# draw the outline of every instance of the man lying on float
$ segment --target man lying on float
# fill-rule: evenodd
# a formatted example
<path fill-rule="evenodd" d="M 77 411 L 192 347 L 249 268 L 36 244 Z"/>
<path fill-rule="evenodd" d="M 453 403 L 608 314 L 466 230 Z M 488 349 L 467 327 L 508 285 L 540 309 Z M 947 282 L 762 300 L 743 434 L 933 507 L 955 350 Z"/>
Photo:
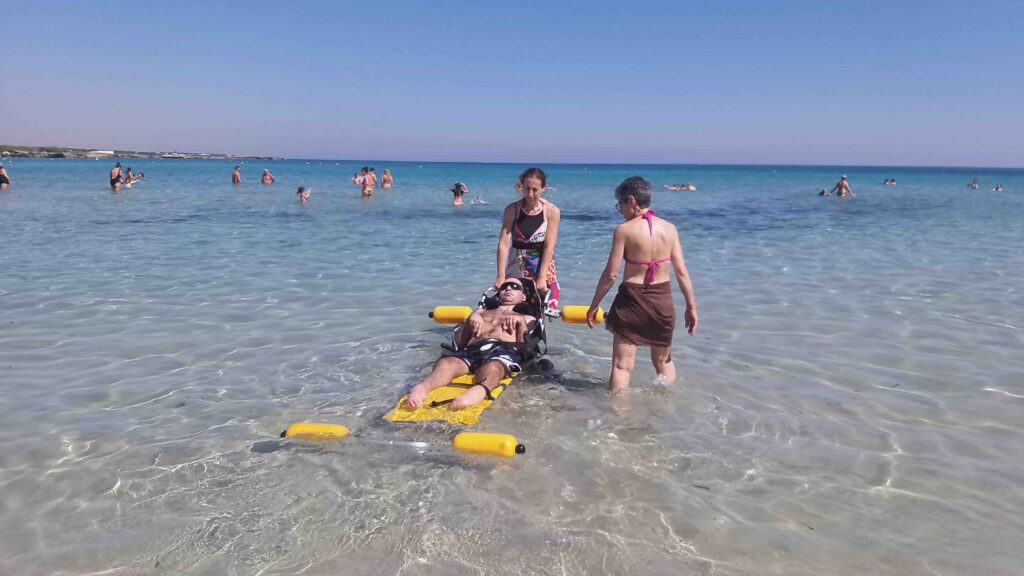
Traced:
<path fill-rule="evenodd" d="M 448 384 L 454 378 L 471 373 L 475 374 L 475 384 L 451 401 L 451 409 L 459 409 L 478 404 L 485 399 L 491 399 L 491 392 L 500 381 L 521 371 L 519 350 L 536 321 L 534 317 L 516 312 L 515 307 L 527 300 L 522 281 L 517 278 L 510 278 L 499 287 L 497 296 L 499 304 L 495 309 L 477 309 L 456 330 L 456 352 L 442 357 L 436 362 L 430 374 L 411 389 L 407 399 L 408 407 L 419 408 L 426 402 L 429 391 Z"/>

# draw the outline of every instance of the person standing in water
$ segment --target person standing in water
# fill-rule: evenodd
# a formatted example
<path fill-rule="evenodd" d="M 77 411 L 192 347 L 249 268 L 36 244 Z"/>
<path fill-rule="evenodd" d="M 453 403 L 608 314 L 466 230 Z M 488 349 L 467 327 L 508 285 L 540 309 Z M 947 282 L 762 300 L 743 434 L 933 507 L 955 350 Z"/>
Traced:
<path fill-rule="evenodd" d="M 836 195 L 840 197 L 850 194 L 852 196 L 856 196 L 853 192 L 848 183 L 846 175 L 842 175 L 840 180 L 836 184 L 832 190 Z"/>
<path fill-rule="evenodd" d="M 264 169 L 261 179 L 261 183 L 265 185 L 275 183 L 276 179 L 271 173 L 268 169 Z"/>
<path fill-rule="evenodd" d="M 10 177 L 5 167 L 0 163 L 0 191 L 6 191 L 9 187 L 11 183 Z"/>
<path fill-rule="evenodd" d="M 231 178 L 232 178 L 232 184 L 240 184 L 241 182 L 240 165 L 236 165 L 233 170 Z"/>
<path fill-rule="evenodd" d="M 121 165 L 118 161 L 114 168 L 110 172 L 110 185 L 113 191 L 118 191 L 123 180 Z"/>
<path fill-rule="evenodd" d="M 453 205 L 457 206 L 461 206 L 463 202 L 462 198 L 469 190 L 468 186 L 461 182 L 456 182 L 450 190 L 453 194 L 454 198 L 453 201 Z"/>
<path fill-rule="evenodd" d="M 391 189 L 393 182 L 393 178 L 391 173 L 389 169 L 384 169 L 381 179 L 381 184 L 383 189 Z"/>
<path fill-rule="evenodd" d="M 545 172 L 539 168 L 533 167 L 523 172 L 517 181 L 517 187 L 523 198 L 508 205 L 504 210 L 497 251 L 497 273 L 493 286 L 500 287 L 507 277 L 531 278 L 545 299 L 548 314 L 557 311 L 560 292 L 556 272 L 554 255 L 560 220 L 560 209 L 552 203 L 541 197 L 547 185 Z"/>
<path fill-rule="evenodd" d="M 669 262 L 685 301 L 684 321 L 689 334 L 694 334 L 698 323 L 697 308 L 691 280 L 684 261 L 677 228 L 671 223 L 656 216 L 651 206 L 651 184 L 639 176 L 634 176 L 623 181 L 615 190 L 616 208 L 626 221 L 615 228 L 606 267 L 599 279 L 587 315 L 587 325 L 593 329 L 600 302 L 615 283 L 621 264 L 625 261 L 623 279 L 606 320 L 606 328 L 613 333 L 612 370 L 609 379 L 609 391 L 628 389 L 638 346 L 650 346 L 653 365 L 660 379 L 667 384 L 675 381 L 677 371 L 670 355 L 676 320 L 669 271 Z"/>
<path fill-rule="evenodd" d="M 361 178 L 357 181 L 361 186 L 361 196 L 364 198 L 369 198 L 373 196 L 376 183 L 376 178 L 374 174 L 372 174 L 369 168 L 364 166 L 361 170 Z"/>

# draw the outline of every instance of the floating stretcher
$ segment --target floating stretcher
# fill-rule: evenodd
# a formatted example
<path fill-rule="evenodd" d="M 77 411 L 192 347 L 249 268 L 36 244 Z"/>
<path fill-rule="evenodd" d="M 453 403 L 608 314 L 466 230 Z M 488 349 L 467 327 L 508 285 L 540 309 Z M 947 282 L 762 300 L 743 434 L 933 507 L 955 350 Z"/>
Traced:
<path fill-rule="evenodd" d="M 522 372 L 512 377 L 502 379 L 490 392 L 489 397 L 476 405 L 457 410 L 450 409 L 449 403 L 476 383 L 472 374 L 456 377 L 450 383 L 428 392 L 428 401 L 419 408 L 410 408 L 406 402 L 408 395 L 404 395 L 383 418 L 392 422 L 417 422 L 438 421 L 467 426 L 476 425 L 484 411 L 496 401 L 514 378 L 537 366 L 546 371 L 553 368 L 553 364 L 545 357 L 548 351 L 546 328 L 546 320 L 555 316 L 567 323 L 586 323 L 587 306 L 565 306 L 554 316 L 545 311 L 544 302 L 532 281 L 528 279 L 521 279 L 527 300 L 516 307 L 517 312 L 530 316 L 534 319 L 533 326 L 528 330 L 523 344 L 518 345 Z M 511 435 L 476 432 L 464 432 L 456 435 L 452 446 L 460 450 L 506 456 L 525 453 L 525 447 Z M 295 423 L 282 433 L 281 438 L 301 438 L 309 440 L 342 439 L 350 433 L 344 425 L 324 423 Z M 448 353 L 457 351 L 458 337 L 462 324 L 474 311 L 468 306 L 437 306 L 427 315 L 439 324 L 457 324 L 450 343 L 441 345 Z M 496 292 L 487 291 L 481 297 L 477 307 L 490 309 L 499 306 Z M 603 321 L 603 310 L 599 309 L 596 321 Z"/>

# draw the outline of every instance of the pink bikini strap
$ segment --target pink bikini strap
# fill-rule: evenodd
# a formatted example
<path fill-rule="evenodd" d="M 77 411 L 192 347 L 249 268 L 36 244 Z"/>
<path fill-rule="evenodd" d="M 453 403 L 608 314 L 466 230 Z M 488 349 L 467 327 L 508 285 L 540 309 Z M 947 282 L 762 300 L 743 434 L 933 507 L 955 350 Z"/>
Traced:
<path fill-rule="evenodd" d="M 645 274 L 645 284 L 651 284 L 655 278 L 656 272 L 659 264 L 669 261 L 671 257 L 659 260 L 634 261 L 624 258 L 627 263 L 647 266 L 647 270 Z M 641 218 L 645 219 L 648 223 L 650 233 L 653 238 L 653 218 L 655 215 L 654 209 L 649 209 L 640 215 Z"/>
<path fill-rule="evenodd" d="M 644 219 L 648 222 L 649 230 L 652 237 L 653 235 L 653 218 L 655 215 L 654 209 L 649 209 L 639 216 Z"/>

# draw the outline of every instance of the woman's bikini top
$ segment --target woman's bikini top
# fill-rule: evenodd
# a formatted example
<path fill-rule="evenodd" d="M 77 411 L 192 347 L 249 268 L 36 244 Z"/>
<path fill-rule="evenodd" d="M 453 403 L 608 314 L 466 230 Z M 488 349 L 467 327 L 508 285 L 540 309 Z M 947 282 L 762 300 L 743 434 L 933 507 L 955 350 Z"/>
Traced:
<path fill-rule="evenodd" d="M 542 209 L 540 213 L 534 215 L 530 215 L 520 206 L 520 202 L 516 202 L 517 215 L 514 221 L 513 228 L 513 237 L 512 248 L 517 249 L 542 250 L 545 244 L 544 240 L 531 242 L 528 239 L 533 237 L 546 223 L 546 203 L 542 201 Z"/>
<path fill-rule="evenodd" d="M 638 265 L 643 265 L 647 266 L 644 282 L 645 285 L 651 284 L 655 278 L 656 272 L 660 264 L 670 260 L 671 256 L 658 260 L 650 260 L 636 261 L 623 257 L 627 263 Z M 647 221 L 651 237 L 653 237 L 653 218 L 655 215 L 654 209 L 650 209 L 639 216 Z"/>

